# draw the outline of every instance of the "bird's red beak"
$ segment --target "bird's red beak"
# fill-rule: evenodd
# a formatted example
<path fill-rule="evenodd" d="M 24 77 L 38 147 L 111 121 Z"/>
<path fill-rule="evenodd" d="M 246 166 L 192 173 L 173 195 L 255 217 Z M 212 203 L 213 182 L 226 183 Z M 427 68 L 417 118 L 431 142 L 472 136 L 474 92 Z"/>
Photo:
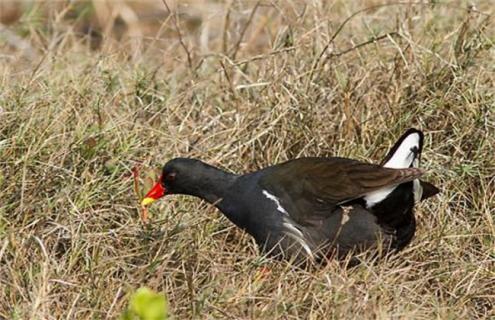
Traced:
<path fill-rule="evenodd" d="M 166 190 L 161 183 L 161 177 L 159 180 L 153 187 L 145 196 L 141 203 L 142 206 L 146 206 L 152 203 L 162 197 L 166 194 Z"/>

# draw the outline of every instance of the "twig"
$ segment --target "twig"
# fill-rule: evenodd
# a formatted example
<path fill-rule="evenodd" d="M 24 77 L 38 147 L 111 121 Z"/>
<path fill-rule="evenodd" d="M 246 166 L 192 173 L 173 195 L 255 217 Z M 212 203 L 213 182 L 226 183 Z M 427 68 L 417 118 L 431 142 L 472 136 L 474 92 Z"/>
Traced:
<path fill-rule="evenodd" d="M 220 59 L 219 62 L 224 72 L 224 74 L 226 78 L 229 85 L 229 88 L 234 98 L 237 99 L 237 95 L 234 89 L 232 80 L 226 67 L 223 61 L 223 60 Z"/>
<path fill-rule="evenodd" d="M 277 50 L 272 51 L 268 53 L 258 55 L 236 62 L 232 62 L 234 66 L 239 66 L 248 63 L 268 58 L 268 57 L 277 55 L 281 53 L 289 52 L 295 50 L 296 48 L 294 45 L 293 47 L 289 47 Z"/>
<path fill-rule="evenodd" d="M 138 164 L 131 169 L 132 170 L 133 182 L 134 191 L 136 195 L 138 200 L 142 200 L 140 199 L 139 180 L 139 172 L 140 170 Z"/>
<path fill-rule="evenodd" d="M 222 39 L 222 52 L 225 54 L 227 54 L 228 45 L 227 44 L 228 37 L 227 36 L 227 30 L 230 24 L 230 15 L 231 11 L 232 1 L 228 1 L 230 2 L 227 4 L 226 14 L 225 14 L 223 30 Z"/>
<path fill-rule="evenodd" d="M 260 5 L 260 0 L 258 0 L 258 1 L 252 10 L 248 19 L 248 20 L 244 26 L 244 27 L 241 32 L 238 40 L 234 47 L 234 51 L 232 54 L 232 60 L 235 60 L 235 58 L 240 48 L 240 45 L 244 37 L 247 30 L 247 29 L 251 23 L 257 10 Z"/>
<path fill-rule="evenodd" d="M 139 175 L 140 169 L 138 165 L 137 165 L 132 168 L 133 184 L 135 194 L 137 195 L 138 201 L 141 201 L 139 186 Z M 146 223 L 147 221 L 148 214 L 148 210 L 146 206 L 141 206 L 141 211 L 140 215 L 142 223 Z"/>
<path fill-rule="evenodd" d="M 193 70 L 191 54 L 185 43 L 183 39 L 183 37 L 177 22 L 177 12 L 175 12 L 173 21 L 175 27 L 178 34 L 179 41 L 185 52 L 186 52 L 188 64 L 190 70 Z M 167 0 L 162 0 L 162 1 L 166 8 L 170 16 L 171 14 L 172 16 L 172 12 L 166 1 Z"/>
<path fill-rule="evenodd" d="M 333 53 L 333 52 L 328 55 L 324 61 L 325 64 L 327 60 L 328 60 L 333 57 L 338 57 L 346 54 L 359 48 L 378 41 L 394 36 L 399 36 L 400 38 L 400 34 L 397 32 L 390 32 L 377 37 L 372 37 L 370 40 L 360 43 L 342 51 L 335 53 Z"/>

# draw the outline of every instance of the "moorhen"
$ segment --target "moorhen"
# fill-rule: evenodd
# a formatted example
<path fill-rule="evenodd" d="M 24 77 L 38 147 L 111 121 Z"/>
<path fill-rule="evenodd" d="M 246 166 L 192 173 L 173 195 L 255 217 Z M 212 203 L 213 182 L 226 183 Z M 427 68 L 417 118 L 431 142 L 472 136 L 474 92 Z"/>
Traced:
<path fill-rule="evenodd" d="M 273 257 L 281 257 L 295 261 L 322 261 L 334 257 L 342 259 L 351 253 L 351 256 L 370 248 L 379 248 L 385 253 L 401 250 L 410 242 L 415 232 L 416 226 L 413 208 L 416 203 L 440 192 L 435 186 L 418 178 L 425 172 L 418 167 L 424 139 L 422 132 L 411 128 L 400 137 L 380 165 L 339 157 L 312 157 L 295 159 L 250 173 L 240 175 L 229 173 L 194 159 L 174 158 L 164 165 L 161 178 L 147 194 L 142 202 L 143 207 L 167 194 L 184 194 L 199 197 L 216 206 L 230 221 L 253 236 L 261 251 Z"/>

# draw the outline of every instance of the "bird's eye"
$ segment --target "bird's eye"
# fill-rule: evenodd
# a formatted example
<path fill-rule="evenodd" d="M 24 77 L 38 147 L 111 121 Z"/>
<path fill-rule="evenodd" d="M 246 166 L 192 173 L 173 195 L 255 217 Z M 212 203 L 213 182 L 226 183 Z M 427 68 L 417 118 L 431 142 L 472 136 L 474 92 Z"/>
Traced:
<path fill-rule="evenodd" d="M 175 172 L 171 172 L 171 173 L 166 174 L 164 181 L 167 182 L 172 182 L 174 181 L 176 177 L 176 173 Z"/>

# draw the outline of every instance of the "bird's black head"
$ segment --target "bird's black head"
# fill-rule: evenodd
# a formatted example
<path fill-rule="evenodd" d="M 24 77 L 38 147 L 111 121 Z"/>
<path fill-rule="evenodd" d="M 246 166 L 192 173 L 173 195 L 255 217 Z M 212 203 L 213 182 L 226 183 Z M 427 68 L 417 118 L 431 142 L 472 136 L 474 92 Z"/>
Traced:
<path fill-rule="evenodd" d="M 201 181 L 207 178 L 208 173 L 212 167 L 204 163 L 199 160 L 186 158 L 176 158 L 167 162 L 164 166 L 162 170 L 161 183 L 167 191 L 167 194 L 192 194 L 196 188 L 201 185 Z"/>
<path fill-rule="evenodd" d="M 223 185 L 224 179 L 230 175 L 223 171 L 207 164 L 199 160 L 186 158 L 176 158 L 169 161 L 164 165 L 160 179 L 144 198 L 141 204 L 147 205 L 164 196 L 170 194 L 183 194 L 197 196 L 210 201 L 210 196 L 214 194 Z"/>

